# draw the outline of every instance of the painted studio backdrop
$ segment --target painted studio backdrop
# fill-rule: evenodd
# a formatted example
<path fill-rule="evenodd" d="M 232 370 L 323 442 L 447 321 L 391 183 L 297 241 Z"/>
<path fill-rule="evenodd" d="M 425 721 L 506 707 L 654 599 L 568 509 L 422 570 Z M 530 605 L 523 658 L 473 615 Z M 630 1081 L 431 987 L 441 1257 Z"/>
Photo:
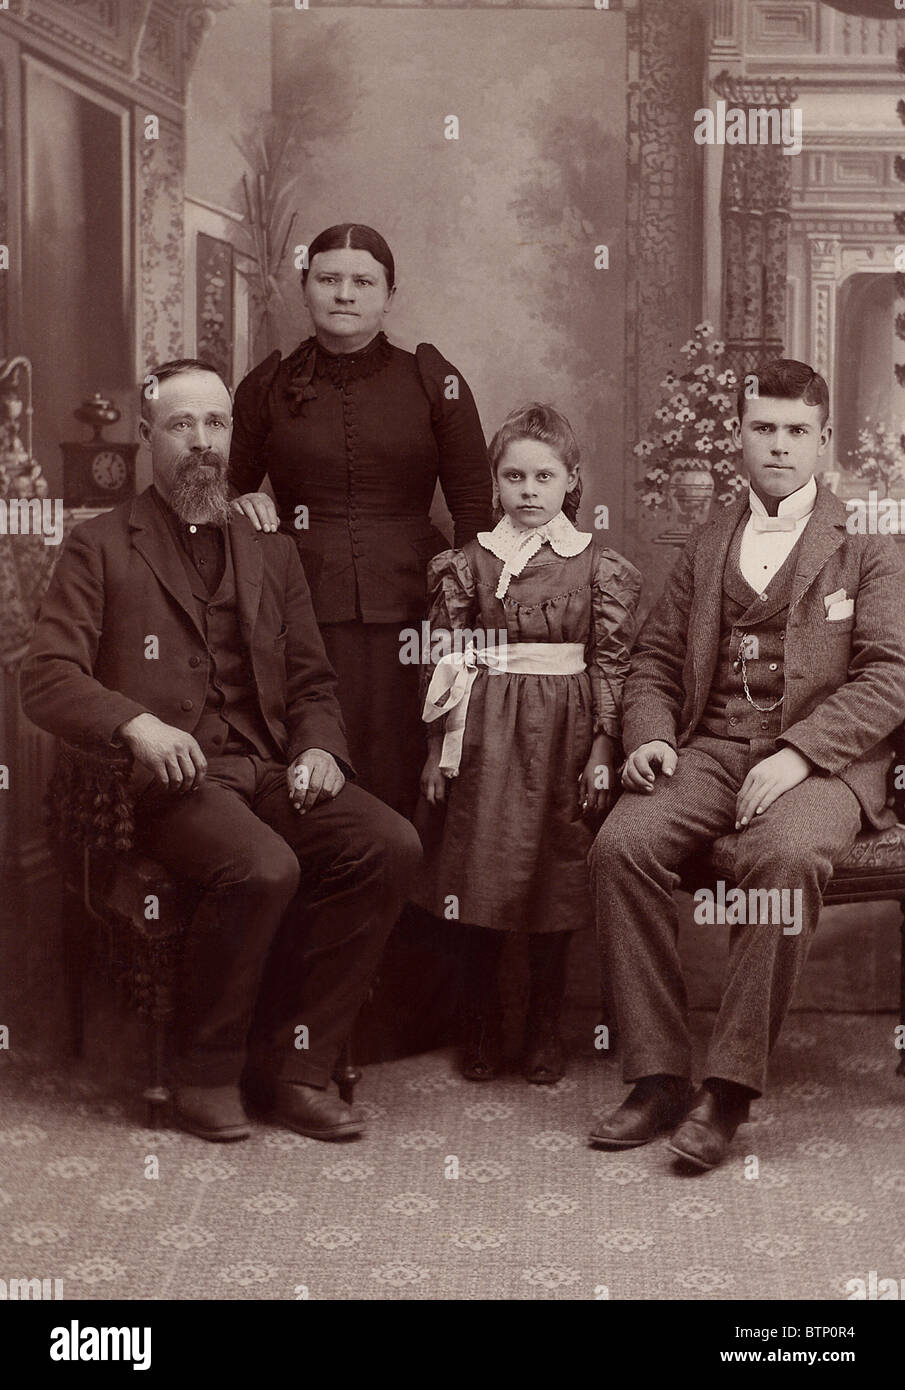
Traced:
<path fill-rule="evenodd" d="M 871 0 L 613 0 L 604 9 L 565 0 L 512 6 L 322 4 L 305 11 L 278 0 L 13 0 L 0 14 L 0 220 L 12 267 L 0 280 L 0 357 L 28 359 L 15 396 L 31 426 L 24 478 L 37 463 L 49 495 L 74 505 L 71 446 L 101 429 L 112 477 L 149 481 L 149 459 L 137 452 L 137 388 L 152 363 L 195 352 L 214 361 L 234 384 L 275 346 L 287 353 L 307 332 L 293 254 L 323 227 L 352 218 L 380 228 L 395 252 L 400 290 L 387 330 L 404 348 L 432 340 L 472 385 L 488 439 L 512 405 L 531 398 L 554 401 L 570 418 L 584 450 L 583 526 L 606 523 L 606 540 L 641 568 L 649 607 L 700 500 L 645 484 L 645 451 L 667 374 L 688 369 L 687 343 L 724 343 L 723 363 L 740 370 L 781 352 L 810 361 L 830 378 L 837 438 L 827 470 L 840 492 L 858 485 L 862 428 L 901 427 L 904 388 L 896 383 L 895 210 L 905 199 L 893 162 L 902 137 L 895 52 L 905 41 L 905 23 Z M 51 741 L 26 724 L 17 704 L 16 671 L 55 550 L 0 536 L 2 746 L 13 777 L 0 805 L 5 880 L 19 883 L 30 929 L 9 934 L 5 974 L 52 1001 L 60 987 L 53 874 L 41 803 L 52 761 Z M 894 1004 L 897 909 L 890 904 L 827 911 L 798 997 L 801 1007 L 888 1008 Z M 802 152 L 694 142 L 694 111 L 717 101 L 801 109 Z M 700 1005 L 714 1000 L 723 957 L 691 929 L 683 940 Z M 592 1006 L 591 943 L 573 954 L 572 1000 Z M 95 396 L 109 405 L 83 420 L 72 415 Z"/>

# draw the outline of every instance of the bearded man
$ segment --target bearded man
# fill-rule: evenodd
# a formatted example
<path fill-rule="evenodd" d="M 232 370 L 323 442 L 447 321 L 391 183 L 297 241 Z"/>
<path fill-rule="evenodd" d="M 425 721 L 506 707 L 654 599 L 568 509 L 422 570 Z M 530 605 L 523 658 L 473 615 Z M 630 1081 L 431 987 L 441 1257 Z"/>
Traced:
<path fill-rule="evenodd" d="M 34 723 L 73 743 L 129 747 L 133 758 L 137 848 L 202 890 L 184 952 L 175 1105 L 184 1127 L 207 1140 L 241 1139 L 250 1134 L 239 1082 L 271 1102 L 277 1121 L 311 1138 L 335 1139 L 362 1132 L 362 1118 L 327 1089 L 337 1054 L 365 997 L 382 949 L 420 860 L 420 843 L 410 823 L 355 785 L 335 689 L 295 544 L 288 536 L 260 531 L 228 505 L 227 467 L 232 423 L 230 390 L 213 367 L 190 358 L 158 366 L 142 394 L 140 436 L 151 452 L 153 484 L 139 497 L 76 527 L 64 547 L 20 675 L 23 707 Z"/>

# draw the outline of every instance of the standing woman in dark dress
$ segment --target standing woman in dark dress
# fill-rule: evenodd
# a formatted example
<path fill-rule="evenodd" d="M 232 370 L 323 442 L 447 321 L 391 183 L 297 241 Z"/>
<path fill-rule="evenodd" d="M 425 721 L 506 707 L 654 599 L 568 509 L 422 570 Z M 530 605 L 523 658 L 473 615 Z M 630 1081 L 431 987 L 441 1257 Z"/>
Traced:
<path fill-rule="evenodd" d="M 419 701 L 419 666 L 401 662 L 401 634 L 427 618 L 426 572 L 429 561 L 450 543 L 430 522 L 429 511 L 438 479 L 454 525 L 454 546 L 459 548 L 492 523 L 491 483 L 484 438 L 472 394 L 462 375 L 431 344 L 421 343 L 412 354 L 390 343 L 381 329 L 395 296 L 394 259 L 384 239 L 370 227 L 342 223 L 319 234 L 308 249 L 308 269 L 302 272 L 303 297 L 315 330 L 284 360 L 276 350 L 245 377 L 236 391 L 229 477 L 240 495 L 234 504 L 261 530 L 283 529 L 296 539 L 329 659 L 335 669 L 353 764 L 362 786 L 410 819 L 414 814 L 426 747 Z M 414 1050 L 444 1041 L 452 1008 L 452 973 L 446 938 L 410 908 L 390 944 L 378 991 L 356 1046 L 375 1035 L 387 1038 L 382 1053 Z M 258 490 L 267 474 L 277 502 Z"/>
<path fill-rule="evenodd" d="M 491 522 L 491 489 L 484 437 L 471 391 L 461 374 L 430 344 L 419 344 L 414 355 L 390 343 L 381 328 L 395 294 L 395 260 L 378 232 L 358 224 L 340 224 L 320 233 L 308 249 L 308 268 L 302 272 L 303 297 L 316 331 L 283 360 L 276 350 L 245 377 L 236 392 L 229 478 L 240 495 L 235 504 L 260 528 L 286 530 L 297 542 L 327 651 L 339 678 L 338 695 L 360 784 L 404 815 L 414 815 L 424 744 L 418 697 L 419 667 L 400 662 L 401 631 L 425 619 L 427 563 L 449 543 L 428 519 L 437 479 L 452 517 L 458 548 Z M 268 474 L 277 504 L 258 489 Z"/>

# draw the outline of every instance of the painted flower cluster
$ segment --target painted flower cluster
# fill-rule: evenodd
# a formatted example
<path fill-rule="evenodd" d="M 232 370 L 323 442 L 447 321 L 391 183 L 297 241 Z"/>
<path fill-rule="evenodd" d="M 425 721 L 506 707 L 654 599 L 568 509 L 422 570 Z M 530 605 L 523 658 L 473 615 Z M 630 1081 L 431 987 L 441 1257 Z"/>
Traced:
<path fill-rule="evenodd" d="M 893 484 L 901 483 L 905 477 L 905 436 L 881 421 L 870 423 L 870 416 L 865 416 L 865 427 L 859 430 L 857 448 L 847 451 L 853 471 L 885 494 L 889 492 Z"/>
<path fill-rule="evenodd" d="M 648 468 L 638 484 L 643 504 L 653 510 L 665 506 L 670 479 L 677 473 L 705 470 L 714 476 L 716 502 L 728 506 L 746 484 L 734 462 L 740 451 L 732 440 L 731 425 L 736 412 L 735 397 L 738 381 L 732 369 L 722 365 L 726 345 L 714 339 L 714 326 L 707 322 L 696 325 L 692 338 L 680 348 L 686 364 L 682 373 L 670 372 L 660 384 L 663 391 L 661 406 L 655 411 L 646 436 L 634 446 L 634 453 L 648 461 Z"/>

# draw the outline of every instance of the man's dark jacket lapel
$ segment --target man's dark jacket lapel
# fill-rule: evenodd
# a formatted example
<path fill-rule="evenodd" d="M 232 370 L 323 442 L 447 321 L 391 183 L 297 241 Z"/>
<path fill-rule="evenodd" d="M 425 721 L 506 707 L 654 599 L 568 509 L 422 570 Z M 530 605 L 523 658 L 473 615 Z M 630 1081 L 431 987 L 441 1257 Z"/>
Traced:
<path fill-rule="evenodd" d="M 203 635 L 187 574 L 177 549 L 177 543 L 150 488 L 135 499 L 130 515 L 130 525 L 135 548 L 144 558 L 162 585 L 185 612 L 196 629 Z M 238 616 L 243 637 L 250 644 L 259 608 L 263 582 L 263 560 L 257 534 L 244 518 L 232 516 L 229 527 L 236 581 Z"/>
<path fill-rule="evenodd" d="M 723 575 L 727 554 L 736 528 L 742 516 L 748 509 L 748 495 L 746 490 L 725 512 L 714 526 L 705 526 L 695 551 L 694 568 L 694 598 L 689 620 L 688 641 L 691 647 L 693 675 L 693 720 L 697 720 L 706 702 L 715 671 L 719 652 L 722 603 Z"/>

